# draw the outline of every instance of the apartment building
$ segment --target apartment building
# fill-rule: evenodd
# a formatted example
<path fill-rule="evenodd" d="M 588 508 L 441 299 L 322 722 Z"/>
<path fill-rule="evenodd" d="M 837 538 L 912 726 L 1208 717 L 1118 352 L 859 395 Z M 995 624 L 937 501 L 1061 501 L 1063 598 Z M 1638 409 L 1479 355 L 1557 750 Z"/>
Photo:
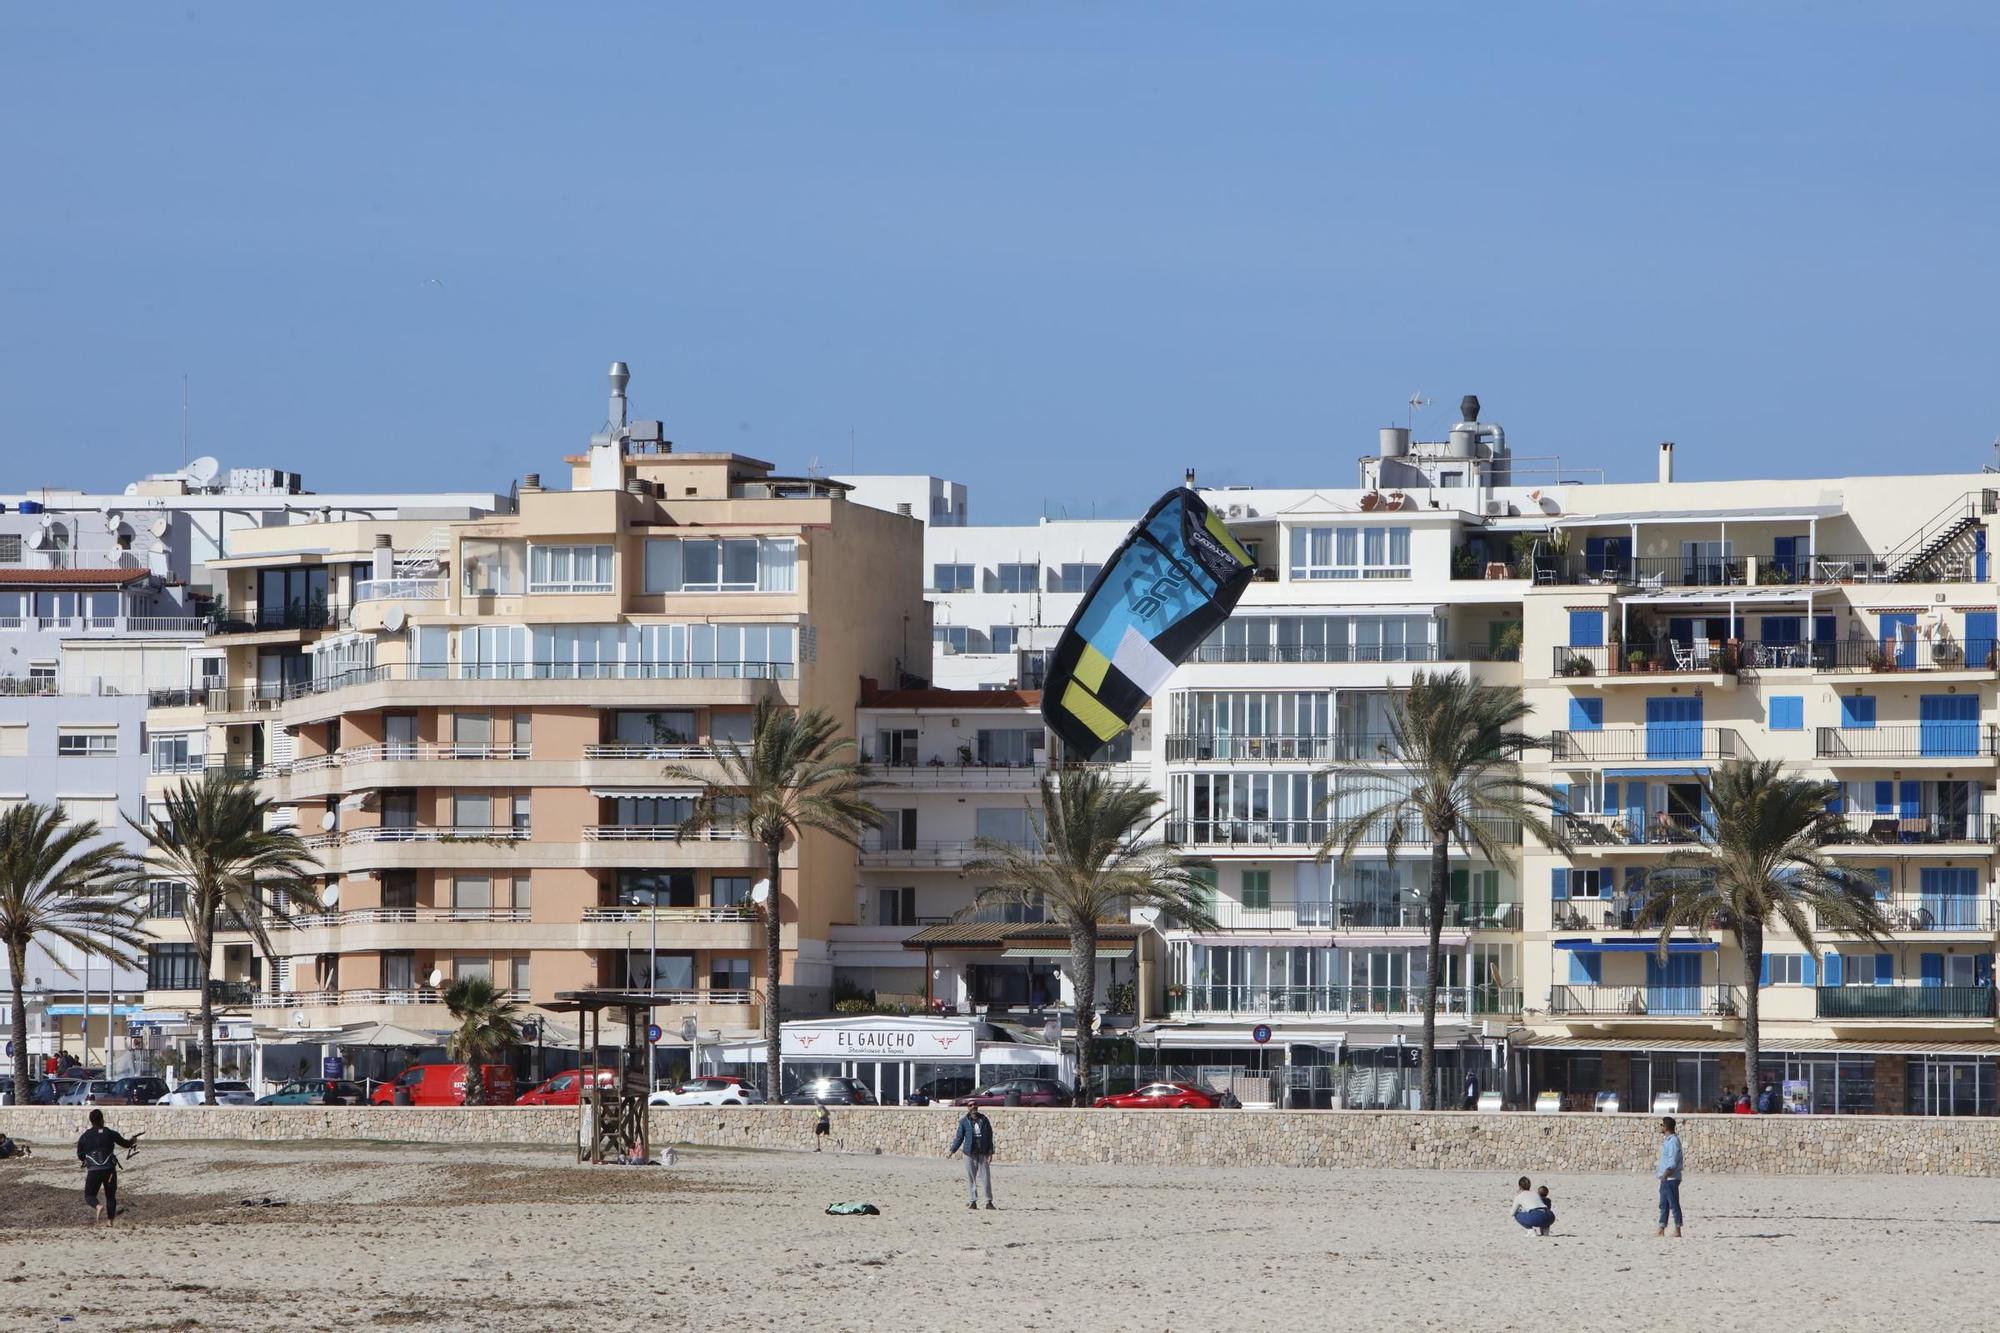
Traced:
<path fill-rule="evenodd" d="M 179 471 L 140 479 L 114 494 L 48 488 L 0 497 L 0 804 L 55 801 L 73 817 L 94 819 L 112 836 L 135 844 L 123 820 L 141 816 L 152 775 L 200 767 L 199 738 L 190 750 L 187 731 L 154 730 L 148 710 L 178 707 L 198 719 L 204 689 L 223 681 L 222 657 L 204 639 L 212 611 L 207 564 L 230 550 L 238 535 L 269 526 L 316 523 L 336 513 L 462 515 L 490 512 L 503 502 L 493 495 L 321 495 L 306 491 L 298 475 L 265 469 L 224 469 L 202 458 Z M 31 1047 L 38 1056 L 63 1051 L 94 1064 L 112 1063 L 120 1072 L 153 1064 L 159 1039 L 140 1008 L 146 970 L 88 958 L 70 946 L 55 941 L 30 953 L 25 976 Z"/>
<path fill-rule="evenodd" d="M 1662 446 L 1657 482 L 1610 485 L 1559 459 L 1516 457 L 1472 399 L 1447 439 L 1427 443 L 1387 430 L 1354 488 L 1205 492 L 1261 566 L 1237 613 L 1168 681 L 1137 728 L 1130 761 L 1163 794 L 1166 838 L 1214 867 L 1216 933 L 1151 922 L 1139 933 L 1139 1043 L 1162 1064 L 1269 1081 L 1269 1097 L 1301 1105 L 1406 1106 L 1414 1096 L 1428 868 L 1371 840 L 1347 866 L 1316 859 L 1328 822 L 1350 799 L 1323 776 L 1329 764 L 1392 761 L 1385 721 L 1391 698 L 1417 669 L 1460 669 L 1480 681 L 1521 686 L 1552 748 L 1529 755 L 1529 774 L 1563 789 L 1567 855 L 1505 828 L 1512 854 L 1496 865 L 1454 855 L 1438 1016 L 1440 1079 L 1454 1100 L 1468 1080 L 1523 1106 L 1552 1091 L 1565 1107 L 1648 1109 L 1664 1094 L 1688 1109 L 1766 1080 L 1821 1112 L 1995 1114 L 2000 1045 L 1993 1004 L 1997 602 L 1989 553 L 1997 502 L 1991 474 L 1704 483 L 1674 479 L 1672 446 Z M 1884 947 L 1824 933 L 1819 960 L 1779 931 L 1758 963 L 1766 1063 L 1751 1077 L 1740 1067 L 1744 964 L 1721 928 L 1675 940 L 1662 962 L 1655 935 L 1636 930 L 1647 866 L 1708 834 L 1697 779 L 1721 762 L 1753 755 L 1837 784 L 1848 839 L 1835 854 L 1876 877 L 1893 936 Z M 895 972 L 893 950 L 967 910 L 978 888 L 938 861 L 980 820 L 996 783 L 1025 789 L 1030 775 L 978 763 L 982 733 L 1030 725 L 1029 696 L 998 695 L 984 716 L 959 697 L 914 695 L 914 707 L 863 715 L 884 768 L 915 766 L 901 865 L 865 864 L 850 957 L 884 988 L 978 1011 L 1034 1009 L 1033 973 L 988 990 L 981 960 L 932 948 L 924 972 Z M 1006 555 L 1016 586 L 1043 586 L 1070 548 L 1040 553 L 1029 527 L 931 534 L 925 552 L 986 551 L 932 591 L 940 625 L 991 619 L 976 603 Z"/>
<path fill-rule="evenodd" d="M 568 490 L 524 479 L 515 511 L 440 526 L 373 520 L 319 524 L 305 543 L 281 530 L 246 535 L 218 568 L 234 615 L 208 640 L 237 684 L 208 693 L 202 718 L 207 754 L 247 768 L 295 823 L 325 870 L 321 908 L 279 926 L 279 965 L 266 973 L 241 935 L 224 941 L 217 973 L 240 986 L 254 1029 L 242 1055 L 277 1075 L 337 1053 L 366 1075 L 441 1043 L 449 1024 L 439 993 L 454 978 L 479 975 L 530 1006 L 590 987 L 650 990 L 674 1048 L 687 1020 L 706 1042 L 756 1033 L 768 984 L 754 897 L 764 854 L 731 826 L 680 838 L 698 784 L 665 776 L 670 764 L 715 777 L 714 743 L 746 740 L 759 702 L 827 709 L 852 736 L 858 679 L 926 669 L 930 629 L 921 591 L 919 520 L 850 503 L 841 483 L 780 475 L 755 458 L 675 450 L 657 421 L 627 421 L 623 365 L 613 369 L 610 422 L 569 465 Z M 852 904 L 856 857 L 847 845 L 814 833 L 785 853 L 781 890 L 786 1005 L 809 1012 L 827 1005 L 834 980 L 828 936 Z M 148 1005 L 184 1009 L 190 997 L 168 985 L 148 989 Z M 574 1031 L 552 1018 L 538 1036 L 552 1048 L 574 1042 Z M 155 960 L 186 947 L 162 921 Z"/>

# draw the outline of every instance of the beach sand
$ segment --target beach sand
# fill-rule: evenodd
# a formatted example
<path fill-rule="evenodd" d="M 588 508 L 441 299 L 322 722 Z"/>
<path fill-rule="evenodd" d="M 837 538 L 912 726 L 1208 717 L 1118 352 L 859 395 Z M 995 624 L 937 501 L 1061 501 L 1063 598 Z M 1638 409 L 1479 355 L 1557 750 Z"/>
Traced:
<path fill-rule="evenodd" d="M 340 1144 L 149 1143 L 124 1179 L 129 1216 L 112 1230 L 89 1227 L 72 1158 L 52 1143 L 29 1162 L 0 1164 L 0 1326 L 9 1329 L 662 1329 L 1209 1328 L 1692 1329 L 1963 1326 L 1984 1322 L 2000 1182 L 1968 1179 L 1701 1177 L 1697 1165 L 1685 1188 L 1687 1239 L 1655 1239 L 1647 1176 L 1534 1177 L 1554 1190 L 1557 1235 L 1535 1240 L 1508 1219 L 1514 1178 L 1467 1173 L 1081 1168 L 995 1164 L 1000 1211 L 966 1211 L 960 1163 L 858 1155 L 681 1150 L 672 1168 L 580 1168 L 545 1148 Z M 875 1202 L 881 1217 L 825 1216 L 829 1201 Z"/>

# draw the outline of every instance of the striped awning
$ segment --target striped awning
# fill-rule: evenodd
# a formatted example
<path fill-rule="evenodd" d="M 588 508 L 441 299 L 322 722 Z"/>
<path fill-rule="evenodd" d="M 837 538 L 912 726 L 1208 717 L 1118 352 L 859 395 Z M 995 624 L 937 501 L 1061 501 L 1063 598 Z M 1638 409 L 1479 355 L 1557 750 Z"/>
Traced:
<path fill-rule="evenodd" d="M 1010 947 L 1003 950 L 1000 957 L 1007 959 L 1051 961 L 1068 961 L 1071 952 L 1065 947 L 1047 946 L 1026 947 Z M 1136 950 L 1132 944 L 1110 945 L 1100 943 L 1096 951 L 1096 958 L 1100 961 L 1119 961 L 1130 959 Z"/>

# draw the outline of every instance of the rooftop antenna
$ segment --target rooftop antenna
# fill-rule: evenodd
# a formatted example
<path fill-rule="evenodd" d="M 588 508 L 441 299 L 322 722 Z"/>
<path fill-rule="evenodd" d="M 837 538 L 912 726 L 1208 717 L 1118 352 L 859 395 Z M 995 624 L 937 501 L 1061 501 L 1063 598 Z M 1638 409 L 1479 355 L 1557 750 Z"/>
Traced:
<path fill-rule="evenodd" d="M 1415 412 L 1429 406 L 1432 400 L 1418 391 L 1412 393 L 1407 401 L 1408 409 L 1408 414 L 1406 418 L 1406 428 L 1413 430 L 1414 416 Z"/>
<path fill-rule="evenodd" d="M 1996 463 L 1985 465 L 1982 470 L 1991 473 L 2000 473 L 2000 436 L 1996 436 L 1992 444 L 1996 457 Z"/>
<path fill-rule="evenodd" d="M 189 432 L 188 427 L 188 375 L 184 372 L 182 379 L 182 399 L 181 410 L 183 469 L 187 467 L 188 459 Z"/>

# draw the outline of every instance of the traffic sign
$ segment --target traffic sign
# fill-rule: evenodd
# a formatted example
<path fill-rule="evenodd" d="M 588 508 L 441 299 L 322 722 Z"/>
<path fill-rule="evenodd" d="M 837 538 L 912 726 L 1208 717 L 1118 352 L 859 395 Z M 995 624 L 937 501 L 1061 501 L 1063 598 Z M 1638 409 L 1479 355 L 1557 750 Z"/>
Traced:
<path fill-rule="evenodd" d="M 1272 1039 L 1272 1028 L 1267 1024 L 1258 1024 L 1253 1028 L 1251 1033 L 1253 1041 L 1260 1045 L 1267 1043 Z"/>
<path fill-rule="evenodd" d="M 646 1030 L 647 1039 L 649 1043 L 656 1044 L 662 1040 L 663 1030 L 659 1024 L 649 1024 Z"/>
<path fill-rule="evenodd" d="M 341 1079 L 345 1077 L 344 1059 L 339 1056 L 322 1056 L 322 1077 L 328 1079 Z"/>

